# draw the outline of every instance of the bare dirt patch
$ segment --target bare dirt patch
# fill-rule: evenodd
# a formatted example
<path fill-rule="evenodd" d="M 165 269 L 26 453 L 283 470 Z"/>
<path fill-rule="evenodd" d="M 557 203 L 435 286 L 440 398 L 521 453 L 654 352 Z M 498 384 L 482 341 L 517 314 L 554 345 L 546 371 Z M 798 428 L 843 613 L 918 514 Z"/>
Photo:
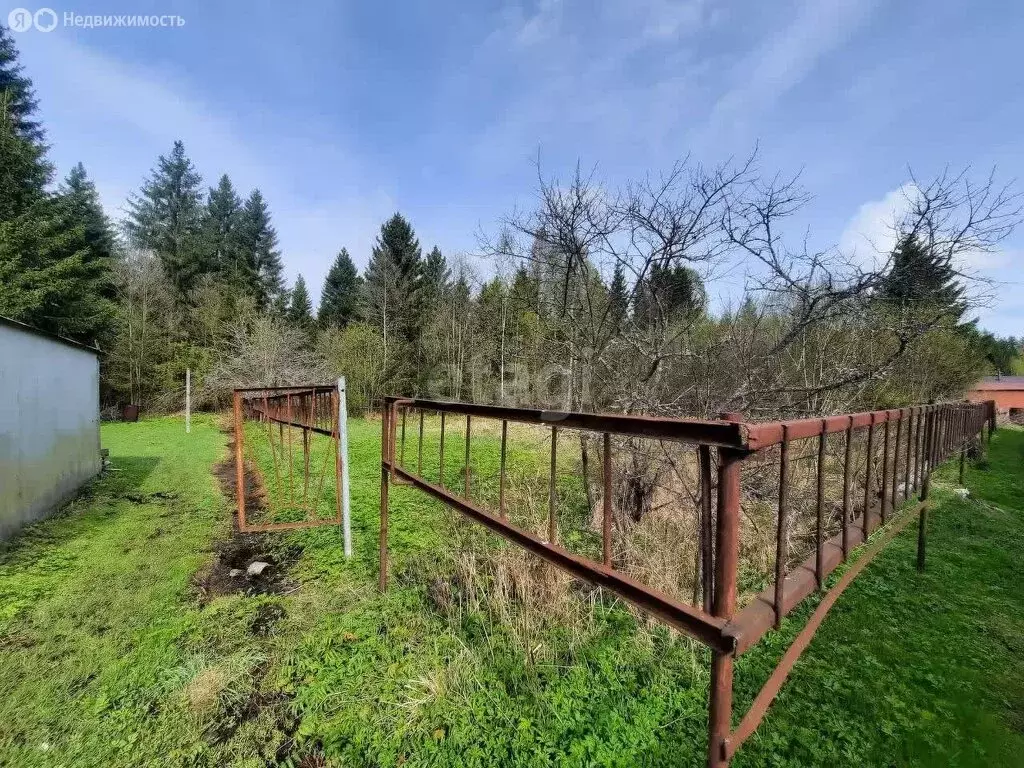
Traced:
<path fill-rule="evenodd" d="M 239 593 L 251 595 L 284 593 L 296 586 L 287 576 L 288 567 L 301 555 L 301 547 L 283 545 L 279 540 L 263 533 L 239 533 L 236 517 L 233 536 L 214 545 L 215 558 L 212 564 L 198 572 L 192 580 L 199 593 L 200 602 L 204 604 L 216 596 Z M 234 455 L 234 439 L 229 444 L 228 458 L 214 466 L 214 472 L 225 495 L 232 500 L 236 499 L 237 485 Z M 247 508 L 258 511 L 264 508 L 265 495 L 258 474 L 246 465 L 243 477 Z M 268 633 L 280 616 L 268 616 L 254 623 L 253 634 Z"/>
<path fill-rule="evenodd" d="M 217 543 L 214 548 L 216 556 L 213 563 L 193 576 L 193 582 L 199 592 L 200 602 L 205 604 L 216 596 L 239 593 L 250 595 L 286 593 L 296 585 L 287 576 L 288 567 L 296 561 L 301 552 L 301 547 L 284 547 L 265 534 L 242 534 L 236 533 L 231 538 Z M 272 624 L 277 618 L 260 624 Z"/>

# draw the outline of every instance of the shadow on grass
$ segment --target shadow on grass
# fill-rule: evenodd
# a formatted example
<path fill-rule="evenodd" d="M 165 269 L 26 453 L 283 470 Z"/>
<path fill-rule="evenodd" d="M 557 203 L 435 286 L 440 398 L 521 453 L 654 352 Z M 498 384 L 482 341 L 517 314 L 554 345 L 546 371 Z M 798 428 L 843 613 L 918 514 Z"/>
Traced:
<path fill-rule="evenodd" d="M 143 495 L 139 490 L 160 462 L 159 456 L 119 456 L 114 459 L 113 471 L 107 471 L 85 484 L 73 498 L 45 518 L 34 523 L 27 525 L 7 540 L 0 543 L 0 565 L 18 554 L 20 550 L 42 544 L 55 545 L 70 541 L 85 532 L 87 525 L 101 519 L 115 516 L 118 511 L 118 502 L 124 500 L 136 503 L 144 503 L 154 495 Z"/>

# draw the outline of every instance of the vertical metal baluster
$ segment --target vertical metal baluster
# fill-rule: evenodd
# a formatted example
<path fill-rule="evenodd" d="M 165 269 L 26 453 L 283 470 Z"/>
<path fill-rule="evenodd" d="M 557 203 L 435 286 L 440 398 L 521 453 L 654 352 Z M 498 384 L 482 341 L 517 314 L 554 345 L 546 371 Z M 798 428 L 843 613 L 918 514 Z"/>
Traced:
<path fill-rule="evenodd" d="M 424 437 L 424 412 L 422 408 L 419 411 L 419 436 L 418 445 L 417 468 L 417 475 L 422 476 L 423 445 Z"/>
<path fill-rule="evenodd" d="M 500 466 L 499 489 L 499 515 L 503 520 L 507 518 L 506 511 L 505 493 L 506 485 L 506 470 L 507 438 L 508 424 L 507 420 L 502 420 L 501 444 L 500 449 Z"/>
<path fill-rule="evenodd" d="M 313 395 L 311 394 L 302 398 L 300 408 L 304 411 L 309 413 L 304 418 L 306 426 L 302 429 L 303 441 L 304 469 L 303 509 L 308 512 L 308 497 L 309 475 L 310 453 L 310 431 L 309 426 L 313 425 Z"/>
<path fill-rule="evenodd" d="M 927 409 L 923 406 L 918 408 L 917 422 L 915 426 L 914 445 L 915 456 L 913 482 L 913 491 L 916 492 L 920 490 L 923 467 L 923 441 L 924 423 L 927 417 Z"/>
<path fill-rule="evenodd" d="M 852 515 L 851 502 L 852 451 L 853 441 L 853 417 L 850 415 L 846 435 L 843 481 L 843 510 L 842 547 L 844 560 L 848 558 L 850 550 L 850 528 Z"/>
<path fill-rule="evenodd" d="M 866 541 L 871 532 L 870 515 L 872 496 L 872 488 L 874 479 L 873 474 L 874 433 L 875 431 L 875 414 L 871 412 L 867 441 L 865 486 L 863 520 L 864 534 L 864 540 Z"/>
<path fill-rule="evenodd" d="M 292 413 L 291 400 L 291 394 L 286 394 L 286 419 L 288 422 L 288 437 L 287 448 L 289 456 L 289 469 L 288 473 L 289 479 L 289 502 L 294 505 L 294 463 L 293 440 Z"/>
<path fill-rule="evenodd" d="M 440 433 L 439 456 L 439 484 L 441 488 L 445 488 L 445 471 L 444 460 L 445 438 L 445 430 L 446 414 L 443 410 L 440 415 Z"/>
<path fill-rule="evenodd" d="M 470 452 L 471 430 L 471 417 L 468 413 L 466 417 L 465 442 L 464 486 L 464 498 L 470 499 Z"/>
<path fill-rule="evenodd" d="M 602 521 L 602 544 L 603 562 L 607 567 L 612 567 L 612 548 L 611 544 L 612 526 L 612 471 L 611 448 L 611 438 L 609 433 L 603 433 L 603 480 Z"/>
<path fill-rule="evenodd" d="M 382 408 L 381 469 L 380 519 L 379 528 L 379 588 L 382 592 L 386 591 L 388 572 L 388 512 L 390 467 L 391 461 L 388 446 L 391 431 L 389 422 L 391 413 L 390 405 L 385 401 Z"/>
<path fill-rule="evenodd" d="M 959 457 L 959 461 L 958 484 L 962 487 L 964 483 L 966 453 L 967 441 L 966 433 L 967 431 L 966 422 L 967 414 L 966 410 L 960 407 L 960 417 L 958 426 L 959 444 L 960 448 Z"/>
<path fill-rule="evenodd" d="M 780 445 L 780 463 L 777 530 L 774 596 L 775 628 L 780 628 L 784 612 L 783 601 L 787 559 L 788 555 L 788 490 L 789 456 L 788 426 L 782 425 L 782 441 Z"/>
<path fill-rule="evenodd" d="M 702 574 L 703 603 L 705 612 L 710 614 L 713 609 L 714 587 L 714 560 L 712 476 L 711 449 L 709 445 L 699 445 L 698 452 L 700 471 L 701 509 L 702 515 L 701 526 Z"/>
<path fill-rule="evenodd" d="M 887 413 L 884 425 L 882 459 L 882 471 L 881 486 L 880 509 L 881 525 L 885 525 L 888 518 L 888 508 L 889 494 L 888 490 L 889 472 L 889 465 L 888 460 L 890 444 L 890 426 L 889 413 Z M 895 468 L 892 473 L 895 474 Z"/>
<path fill-rule="evenodd" d="M 822 588 L 824 580 L 824 486 L 825 476 L 824 472 L 826 459 L 827 445 L 826 421 L 822 419 L 821 432 L 819 437 L 817 469 L 816 525 L 816 580 L 818 589 Z"/>
<path fill-rule="evenodd" d="M 405 460 L 406 444 L 406 425 L 408 408 L 403 406 L 402 410 L 400 454 L 399 463 L 404 470 L 406 464 Z"/>
<path fill-rule="evenodd" d="M 890 503 L 891 511 L 895 512 L 899 505 L 898 499 L 899 476 L 900 478 L 899 467 L 900 446 L 902 437 L 905 409 L 900 409 L 898 418 L 894 443 L 893 470 L 893 474 Z"/>
<path fill-rule="evenodd" d="M 557 544 L 557 525 L 555 511 L 557 496 L 556 476 L 557 462 L 557 438 L 558 428 L 552 425 L 551 432 L 551 447 L 549 489 L 549 543 L 553 544 Z"/>

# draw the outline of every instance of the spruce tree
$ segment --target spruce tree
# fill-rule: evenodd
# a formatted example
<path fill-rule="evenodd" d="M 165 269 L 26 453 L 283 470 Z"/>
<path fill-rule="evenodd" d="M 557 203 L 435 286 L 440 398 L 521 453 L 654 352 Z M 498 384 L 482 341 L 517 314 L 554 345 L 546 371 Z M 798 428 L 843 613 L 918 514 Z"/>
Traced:
<path fill-rule="evenodd" d="M 268 204 L 257 188 L 248 197 L 242 209 L 239 240 L 248 273 L 248 292 L 255 298 L 257 308 L 263 311 L 282 304 L 282 297 L 286 292 L 283 275 L 283 269 L 276 231 L 271 224 Z"/>
<path fill-rule="evenodd" d="M 296 279 L 294 286 L 291 292 L 287 313 L 288 320 L 300 327 L 308 329 L 313 327 L 312 305 L 304 278 L 300 274 Z"/>
<path fill-rule="evenodd" d="M 438 304 L 450 287 L 451 279 L 451 272 L 444 257 L 436 244 L 426 257 L 423 265 L 422 288 L 422 304 L 426 313 L 431 314 L 435 312 Z"/>
<path fill-rule="evenodd" d="M 69 226 L 79 228 L 86 247 L 76 280 L 75 295 L 66 301 L 67 315 L 76 312 L 80 315 L 74 323 L 66 323 L 75 326 L 74 333 L 92 339 L 100 338 L 111 325 L 110 313 L 115 296 L 112 268 L 117 249 L 117 243 L 112 226 L 102 207 L 95 184 L 89 179 L 82 163 L 78 163 L 72 169 L 59 189 L 56 204 Z"/>
<path fill-rule="evenodd" d="M 963 287 L 958 280 L 958 276 L 949 256 L 932 251 L 912 235 L 901 238 L 893 252 L 892 265 L 883 281 L 878 295 L 880 299 L 902 308 L 919 307 L 929 307 L 939 311 L 958 322 L 966 310 Z"/>
<path fill-rule="evenodd" d="M 245 293 L 254 281 L 254 275 L 241 247 L 240 238 L 242 203 L 228 176 L 224 174 L 220 178 L 217 188 L 209 188 L 201 229 L 201 237 L 205 260 L 223 283 L 230 286 L 239 293 Z"/>
<path fill-rule="evenodd" d="M 124 224 L 125 231 L 132 243 L 157 255 L 178 292 L 180 300 L 185 298 L 201 275 L 211 271 L 212 266 L 207 260 L 202 248 L 200 235 L 203 213 L 200 188 L 201 178 L 186 154 L 181 140 L 175 142 L 169 155 L 159 157 L 156 167 L 138 193 L 132 195 L 128 202 L 129 212 Z"/>
<path fill-rule="evenodd" d="M 116 241 L 111 223 L 103 209 L 94 183 L 89 178 L 83 165 L 80 161 L 71 170 L 59 190 L 59 194 L 65 199 L 71 214 L 84 228 L 84 235 L 90 249 L 93 259 L 110 259 L 115 255 Z"/>
<path fill-rule="evenodd" d="M 625 319 L 628 309 L 628 296 L 624 268 L 622 262 L 616 262 L 609 290 L 609 305 L 610 319 L 614 327 L 619 327 Z"/>
<path fill-rule="evenodd" d="M 44 329 L 91 344 L 108 328 L 112 313 L 108 259 L 95 257 L 86 235 L 86 228 L 65 197 L 54 196 L 41 200 L 20 216 L 0 223 L 0 313 Z"/>
<path fill-rule="evenodd" d="M 317 319 L 321 327 L 333 326 L 343 328 L 355 319 L 358 313 L 362 287 L 362 280 L 355 265 L 346 249 L 342 248 L 332 264 L 325 280 Z"/>
<path fill-rule="evenodd" d="M 31 80 L 24 75 L 11 34 L 6 27 L 0 26 L 0 221 L 10 220 L 20 215 L 45 195 L 44 189 L 52 176 L 53 168 L 46 158 L 47 149 L 41 124 L 36 118 L 37 103 L 33 93 Z"/>
<path fill-rule="evenodd" d="M 53 169 L 47 160 L 42 126 L 35 116 L 37 106 L 29 79 L 23 75 L 9 31 L 0 26 L 0 314 L 89 343 L 95 343 L 109 325 L 111 313 L 109 267 L 113 239 L 94 188 L 79 164 L 56 195 L 45 190 Z"/>
<path fill-rule="evenodd" d="M 643 327 L 665 326 L 677 319 L 688 317 L 704 309 L 706 298 L 702 281 L 693 270 L 683 265 L 669 265 L 655 262 L 652 266 L 634 298 L 634 320 Z"/>
<path fill-rule="evenodd" d="M 409 222 L 397 213 L 381 227 L 366 273 L 367 312 L 370 320 L 390 333 L 395 332 L 405 341 L 414 346 L 418 344 L 422 327 L 422 287 L 423 267 L 419 243 Z"/>

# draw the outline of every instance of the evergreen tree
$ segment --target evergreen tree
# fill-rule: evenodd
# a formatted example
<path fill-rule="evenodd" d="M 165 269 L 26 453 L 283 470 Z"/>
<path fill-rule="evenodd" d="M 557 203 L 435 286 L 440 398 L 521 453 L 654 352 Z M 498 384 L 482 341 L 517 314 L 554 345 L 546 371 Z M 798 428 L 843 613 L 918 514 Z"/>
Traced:
<path fill-rule="evenodd" d="M 12 36 L 6 27 L 0 26 L 0 221 L 10 220 L 25 212 L 29 207 L 44 196 L 44 188 L 51 178 L 53 169 L 47 160 L 43 129 L 35 117 L 37 106 L 30 79 L 23 75 Z"/>
<path fill-rule="evenodd" d="M 110 324 L 112 305 L 108 298 L 110 289 L 107 259 L 94 257 L 83 222 L 77 218 L 68 200 L 60 195 L 42 199 L 20 216 L 0 224 L 0 314 L 91 344 Z"/>
<path fill-rule="evenodd" d="M 75 297 L 70 297 L 66 305 L 75 308 L 81 315 L 74 324 L 77 328 L 76 333 L 92 340 L 99 338 L 111 325 L 110 314 L 115 296 L 112 267 L 117 248 L 115 235 L 110 222 L 103 209 L 94 183 L 89 179 L 82 162 L 72 168 L 59 190 L 57 204 L 72 227 L 80 227 L 86 248 L 76 280 Z"/>
<path fill-rule="evenodd" d="M 362 280 L 355 265 L 346 249 L 342 248 L 332 264 L 325 280 L 317 319 L 322 328 L 332 326 L 344 328 L 357 317 L 362 286 Z"/>
<path fill-rule="evenodd" d="M 902 237 L 893 252 L 892 265 L 879 290 L 879 298 L 902 308 L 918 306 L 927 306 L 939 309 L 954 320 L 958 321 L 966 310 L 963 287 L 959 282 L 949 256 L 931 251 L 914 236 Z"/>
<path fill-rule="evenodd" d="M 304 278 L 300 274 L 296 279 L 294 286 L 291 292 L 287 313 L 288 320 L 300 327 L 307 328 L 313 328 L 312 306 Z"/>
<path fill-rule="evenodd" d="M 9 30 L 0 26 L 0 313 L 48 330 L 93 344 L 109 325 L 111 313 L 109 263 L 114 241 L 94 188 L 80 164 L 73 170 L 57 195 L 47 194 L 45 187 L 52 174 L 52 166 L 47 162 L 42 125 L 35 119 L 36 105 L 30 80 L 22 74 Z"/>
<path fill-rule="evenodd" d="M 614 270 L 612 279 L 609 289 L 609 304 L 610 320 L 615 327 L 619 327 L 625 319 L 628 309 L 628 295 L 624 269 L 621 262 L 617 262 Z"/>
<path fill-rule="evenodd" d="M 423 266 L 422 293 L 422 303 L 426 312 L 431 315 L 451 285 L 451 272 L 444 257 L 436 244 L 426 257 Z"/>
<path fill-rule="evenodd" d="M 283 276 L 283 269 L 276 231 L 271 224 L 268 204 L 257 188 L 250 195 L 242 208 L 239 240 L 251 279 L 250 292 L 255 299 L 257 308 L 262 311 L 275 306 L 280 306 L 282 297 L 286 291 Z"/>
<path fill-rule="evenodd" d="M 133 194 L 128 203 L 129 211 L 124 227 L 132 243 L 157 255 L 182 299 L 187 295 L 199 277 L 213 269 L 202 251 L 200 235 L 203 212 L 200 189 L 201 178 L 186 154 L 181 140 L 175 142 L 169 156 L 161 155 L 150 177 L 142 186 L 138 194 Z"/>
<path fill-rule="evenodd" d="M 59 194 L 64 197 L 70 213 L 84 227 L 84 235 L 94 259 L 111 259 L 115 254 L 115 235 L 109 219 L 104 212 L 95 185 L 88 177 L 83 165 L 80 161 L 71 170 L 59 190 Z"/>
<path fill-rule="evenodd" d="M 224 174 L 220 179 L 217 187 L 209 189 L 201 230 L 201 235 L 204 259 L 216 273 L 222 281 L 240 293 L 250 293 L 249 289 L 255 281 L 251 266 L 244 256 L 240 241 L 242 203 L 228 176 Z"/>
<path fill-rule="evenodd" d="M 518 312 L 528 311 L 539 315 L 539 287 L 537 279 L 524 265 L 519 265 L 513 278 L 510 296 L 511 302 Z"/>
<path fill-rule="evenodd" d="M 697 274 L 691 269 L 683 265 L 670 265 L 659 263 L 653 263 L 640 290 L 636 292 L 634 299 L 634 315 L 637 323 L 643 327 L 665 326 L 677 319 L 691 316 L 695 313 L 703 310 L 706 298 L 702 282 Z"/>
<path fill-rule="evenodd" d="M 41 124 L 35 117 L 38 105 L 33 93 L 31 80 L 22 74 L 23 69 L 18 62 L 18 53 L 8 27 L 0 26 L 0 90 L 4 97 L 5 112 L 8 114 L 18 136 L 22 138 L 42 145 L 45 135 Z"/>
<path fill-rule="evenodd" d="M 367 312 L 371 320 L 380 327 L 387 325 L 387 332 L 395 332 L 405 341 L 414 346 L 418 343 L 422 326 L 422 287 L 423 267 L 419 243 L 409 222 L 397 213 L 382 226 L 366 271 Z"/>

